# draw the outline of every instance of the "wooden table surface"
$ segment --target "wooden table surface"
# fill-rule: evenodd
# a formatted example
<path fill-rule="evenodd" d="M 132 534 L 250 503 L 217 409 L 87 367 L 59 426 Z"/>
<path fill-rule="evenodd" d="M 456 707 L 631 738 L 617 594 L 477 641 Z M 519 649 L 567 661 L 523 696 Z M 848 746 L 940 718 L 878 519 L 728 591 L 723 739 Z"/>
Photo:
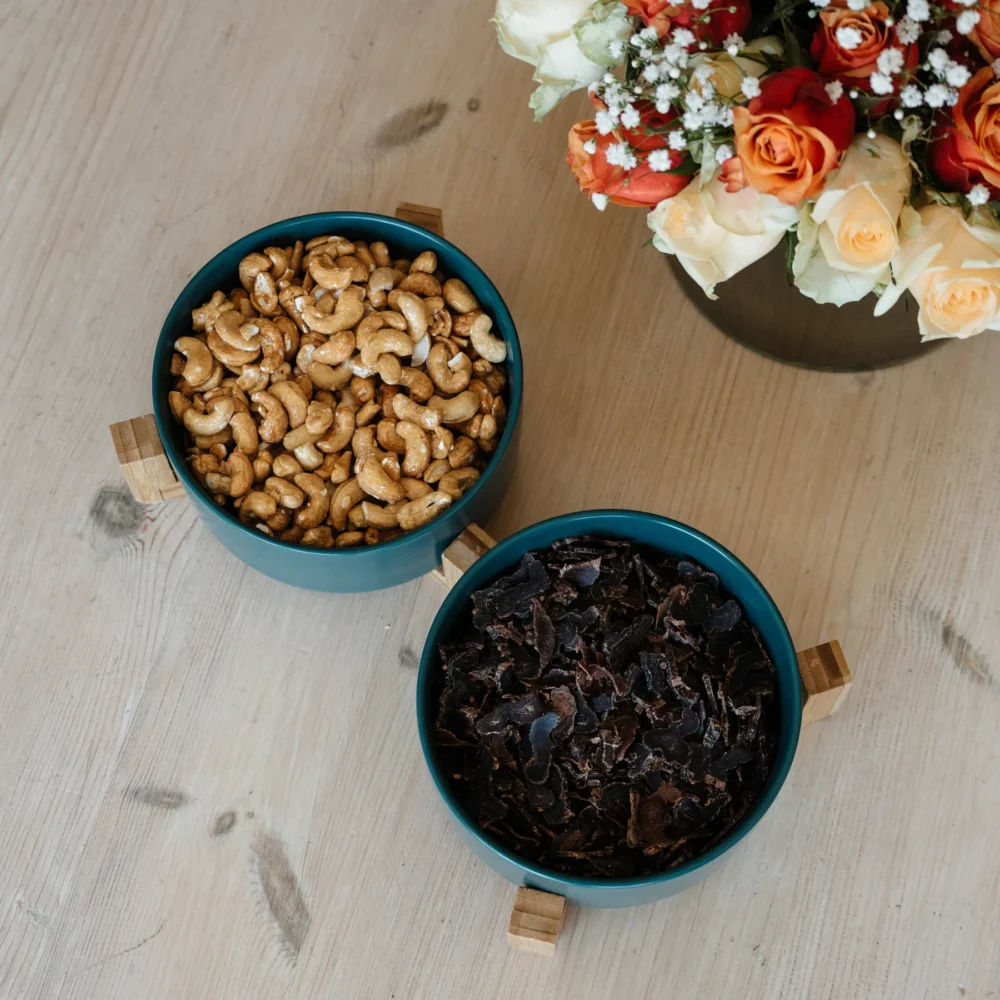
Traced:
<path fill-rule="evenodd" d="M 1000 998 L 1000 762 L 998 756 L 1000 335 L 990 334 L 877 375 L 835 376 L 784 368 L 739 348 L 698 317 L 647 240 L 643 212 L 591 209 L 563 164 L 565 132 L 586 107 L 580 94 L 536 128 L 527 109 L 531 70 L 499 52 L 483 4 L 390 4 L 54 0 L 0 2 L 0 281 L 2 446 L 0 604 L 0 997 L 7 998 L 603 998 Z M 572 911 L 554 960 L 508 950 L 504 934 L 514 890 L 464 848 L 436 797 L 419 751 L 414 716 L 415 661 L 442 592 L 429 578 L 376 595 L 339 597 L 297 591 L 260 576 L 222 550 L 184 499 L 142 508 L 123 489 L 107 424 L 150 410 L 150 358 L 161 321 L 190 274 L 229 241 L 272 220 L 326 208 L 391 211 L 400 199 L 443 207 L 448 234 L 491 274 L 516 316 L 527 365 L 519 468 L 491 532 L 500 537 L 547 516 L 587 507 L 634 507 L 671 515 L 719 538 L 755 570 L 778 602 L 800 647 L 839 636 L 856 677 L 841 713 L 804 731 L 790 778 L 764 821 L 702 885 L 662 903 L 625 911 Z"/>

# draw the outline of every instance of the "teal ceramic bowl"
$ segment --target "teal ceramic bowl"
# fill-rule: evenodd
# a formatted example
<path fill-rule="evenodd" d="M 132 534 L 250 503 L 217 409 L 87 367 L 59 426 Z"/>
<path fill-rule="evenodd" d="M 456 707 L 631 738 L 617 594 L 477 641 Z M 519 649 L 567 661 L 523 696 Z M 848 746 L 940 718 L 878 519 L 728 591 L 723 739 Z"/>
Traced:
<path fill-rule="evenodd" d="M 512 474 L 522 397 L 523 375 L 522 356 L 513 320 L 499 292 L 482 270 L 464 253 L 448 241 L 420 227 L 393 218 L 364 213 L 334 212 L 312 214 L 274 223 L 240 239 L 215 256 L 186 285 L 167 316 L 155 350 L 152 389 L 155 420 L 166 455 L 207 527 L 234 555 L 261 572 L 283 582 L 310 589 L 331 592 L 361 592 L 394 586 L 425 574 L 439 565 L 444 548 L 471 522 L 485 523 L 498 505 Z M 269 245 L 284 246 L 327 233 L 338 233 L 368 241 L 385 240 L 394 256 L 414 256 L 425 248 L 434 250 L 444 273 L 464 280 L 494 320 L 494 332 L 507 343 L 508 421 L 492 460 L 476 484 L 444 513 L 424 527 L 381 545 L 356 549 L 321 550 L 286 544 L 243 525 L 237 518 L 218 507 L 190 471 L 185 458 L 184 431 L 172 418 L 167 399 L 172 382 L 169 369 L 174 340 L 191 332 L 191 312 L 217 289 L 227 290 L 238 285 L 237 268 L 244 255 Z"/>
<path fill-rule="evenodd" d="M 422 653 L 417 686 L 417 721 L 422 750 L 437 789 L 449 809 L 461 836 L 479 857 L 510 882 L 562 895 L 577 905 L 592 907 L 625 907 L 649 903 L 681 891 L 705 877 L 758 822 L 775 799 L 789 771 L 798 744 L 802 707 L 801 682 L 790 634 L 773 600 L 751 571 L 722 545 L 687 525 L 648 513 L 619 510 L 601 510 L 564 515 L 535 524 L 504 540 L 472 566 L 445 599 L 431 627 Z M 540 867 L 510 851 L 479 828 L 461 809 L 439 768 L 432 739 L 435 713 L 434 682 L 440 668 L 439 643 L 447 638 L 460 617 L 467 615 L 472 592 L 512 569 L 526 552 L 546 547 L 558 539 L 588 534 L 627 539 L 669 555 L 689 557 L 718 575 L 722 584 L 742 605 L 749 619 L 756 625 L 777 669 L 779 724 L 776 757 L 767 783 L 748 814 L 726 837 L 705 854 L 671 870 L 633 879 L 602 879 L 574 876 Z"/>

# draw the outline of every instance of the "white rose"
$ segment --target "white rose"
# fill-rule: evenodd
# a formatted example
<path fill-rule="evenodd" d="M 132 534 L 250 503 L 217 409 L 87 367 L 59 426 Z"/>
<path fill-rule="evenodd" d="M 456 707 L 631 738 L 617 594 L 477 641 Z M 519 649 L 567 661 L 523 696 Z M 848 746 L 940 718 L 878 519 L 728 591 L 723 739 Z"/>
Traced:
<path fill-rule="evenodd" d="M 892 265 L 894 283 L 889 285 L 876 305 L 875 316 L 884 315 L 907 290 L 918 305 L 918 325 L 923 341 L 949 337 L 966 338 L 988 330 L 1000 330 L 1000 228 L 989 212 L 977 208 L 966 221 L 961 210 L 953 206 L 930 204 L 917 212 L 907 207 L 903 212 L 901 245 Z"/>
<path fill-rule="evenodd" d="M 858 300 L 890 280 L 889 266 L 899 247 L 898 221 L 912 180 L 911 165 L 899 143 L 885 135 L 877 134 L 874 139 L 859 134 L 845 153 L 838 170 L 830 174 L 816 203 L 802 205 L 797 247 L 793 262 L 793 275 L 799 291 L 818 302 L 839 305 Z"/>
<path fill-rule="evenodd" d="M 691 64 L 694 69 L 705 67 L 700 73 L 693 73 L 691 88 L 701 92 L 703 79 L 709 82 L 718 94 L 726 98 L 733 99 L 740 97 L 744 77 L 758 78 L 770 71 L 771 65 L 783 58 L 784 48 L 782 42 L 774 36 L 766 36 L 748 43 L 735 58 L 724 51 L 713 54 L 700 54 L 695 56 Z"/>
<path fill-rule="evenodd" d="M 616 39 L 623 42 L 633 33 L 625 6 L 615 0 L 608 2 L 589 0 L 498 0 L 494 20 L 499 42 L 505 52 L 536 67 L 534 78 L 539 84 L 529 103 L 538 121 L 563 98 L 574 90 L 586 87 L 601 78 L 608 68 L 622 60 L 611 55 L 610 43 Z"/>
<path fill-rule="evenodd" d="M 664 253 L 674 254 L 687 273 L 714 299 L 716 284 L 728 279 L 775 248 L 797 219 L 796 209 L 773 196 L 761 193 L 749 186 L 736 193 L 729 193 L 720 179 L 714 179 L 700 189 L 693 182 L 675 196 L 660 202 L 648 216 L 648 223 L 653 232 L 653 245 Z"/>

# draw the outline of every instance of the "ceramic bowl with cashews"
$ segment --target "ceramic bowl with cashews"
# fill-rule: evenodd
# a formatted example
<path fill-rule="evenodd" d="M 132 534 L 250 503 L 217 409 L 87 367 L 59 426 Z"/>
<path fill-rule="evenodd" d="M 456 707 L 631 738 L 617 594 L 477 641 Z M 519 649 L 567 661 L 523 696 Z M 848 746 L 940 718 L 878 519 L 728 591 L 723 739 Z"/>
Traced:
<path fill-rule="evenodd" d="M 501 296 L 482 270 L 453 244 L 415 225 L 383 216 L 358 213 L 320 213 L 279 222 L 242 238 L 212 259 L 190 281 L 168 314 L 155 352 L 153 382 L 154 414 L 167 456 L 211 532 L 234 554 L 264 574 L 294 585 L 331 592 L 357 592 L 393 586 L 427 573 L 439 564 L 443 550 L 471 522 L 485 522 L 499 503 L 512 472 L 522 394 L 522 359 L 514 324 Z"/>

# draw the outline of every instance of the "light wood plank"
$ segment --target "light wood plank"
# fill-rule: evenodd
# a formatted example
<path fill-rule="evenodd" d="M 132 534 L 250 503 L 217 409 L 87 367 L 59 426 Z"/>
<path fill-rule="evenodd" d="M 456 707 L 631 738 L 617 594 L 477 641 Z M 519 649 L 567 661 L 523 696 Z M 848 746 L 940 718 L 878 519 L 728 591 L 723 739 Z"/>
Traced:
<path fill-rule="evenodd" d="M 527 108 L 531 70 L 499 52 L 484 7 L 431 0 L 414 16 L 387 18 L 384 7 L 301 0 L 287 10 L 266 3 L 124 4 L 110 0 L 15 0 L 0 9 L 0 247 L 3 251 L 0 439 L 3 443 L 0 687 L 0 996 L 13 998 L 344 997 L 777 997 L 984 998 L 999 990 L 1000 871 L 991 833 L 1000 821 L 1000 771 L 995 760 L 999 665 L 1000 409 L 995 404 L 1000 337 L 957 344 L 912 365 L 867 376 L 831 376 L 779 367 L 724 340 L 677 291 L 638 211 L 592 211 L 563 164 L 565 133 L 589 108 L 580 94 L 536 127 Z M 431 579 L 375 595 L 338 598 L 292 591 L 239 564 L 206 533 L 185 501 L 142 508 L 127 494 L 106 427 L 124 414 L 148 412 L 154 339 L 178 291 L 207 258 L 241 234 L 280 218 L 331 207 L 392 213 L 401 199 L 443 209 L 450 238 L 474 257 L 500 288 L 518 321 L 528 374 L 517 474 L 490 531 L 496 538 L 545 517 L 582 507 L 631 506 L 673 515 L 717 537 L 754 569 L 779 603 L 800 648 L 838 635 L 858 674 L 854 692 L 835 717 L 803 731 L 792 775 L 770 812 L 721 869 L 693 890 L 636 911 L 571 911 L 556 956 L 545 963 L 503 944 L 513 888 L 474 858 L 451 827 L 421 760 L 413 716 L 415 664 L 442 592 Z"/>

